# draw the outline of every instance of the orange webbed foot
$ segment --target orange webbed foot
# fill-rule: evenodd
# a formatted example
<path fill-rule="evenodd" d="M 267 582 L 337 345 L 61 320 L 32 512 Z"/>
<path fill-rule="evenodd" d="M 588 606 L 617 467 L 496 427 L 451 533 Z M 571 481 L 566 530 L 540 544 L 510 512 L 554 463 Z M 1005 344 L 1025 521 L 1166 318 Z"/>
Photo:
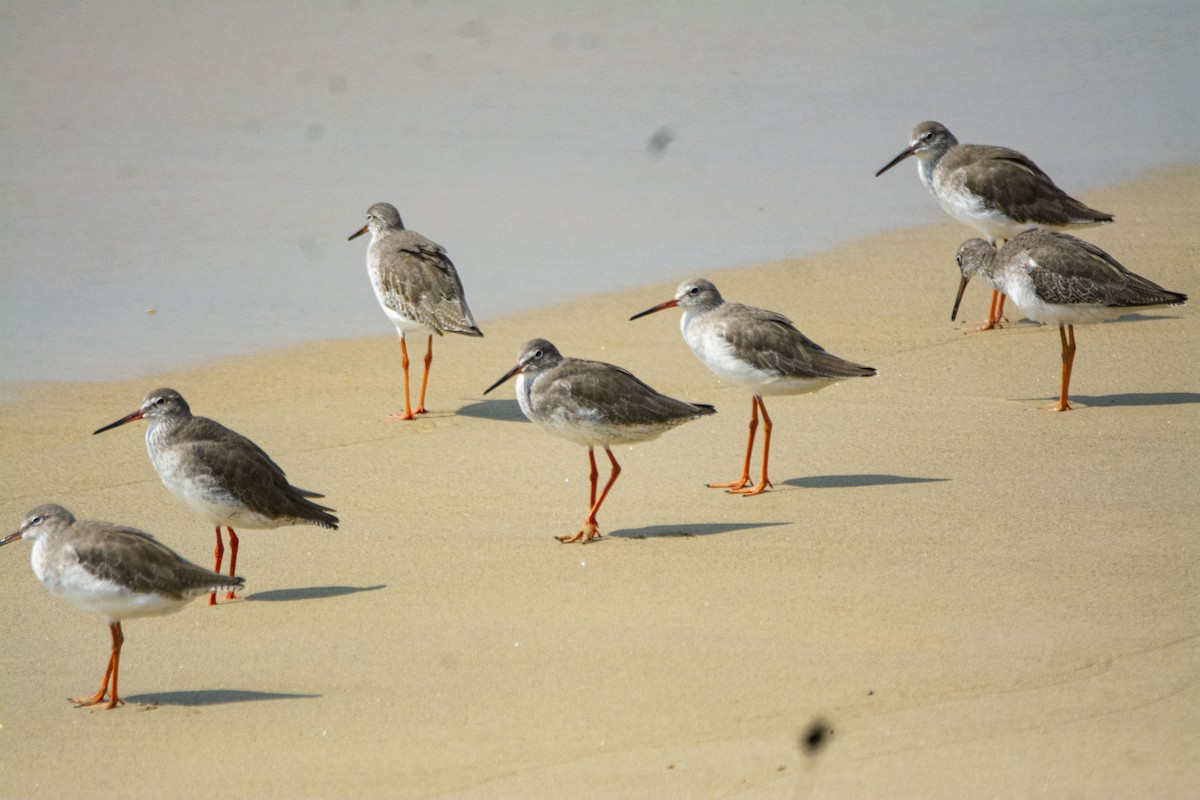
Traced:
<path fill-rule="evenodd" d="M 765 492 L 767 488 L 773 488 L 773 484 L 769 481 L 763 481 L 753 487 L 732 489 L 728 493 L 739 494 L 745 497 L 755 496 Z"/>
<path fill-rule="evenodd" d="M 100 704 L 106 699 L 107 691 L 102 691 L 90 697 L 84 698 L 68 698 L 77 708 L 88 707 Z M 114 696 L 104 707 L 108 710 L 112 709 L 119 705 L 124 705 L 124 701 Z"/>
<path fill-rule="evenodd" d="M 572 535 L 559 536 L 555 537 L 558 541 L 565 543 L 572 543 L 581 541 L 585 543 L 602 537 L 598 527 L 594 522 L 587 522 L 579 531 Z"/>

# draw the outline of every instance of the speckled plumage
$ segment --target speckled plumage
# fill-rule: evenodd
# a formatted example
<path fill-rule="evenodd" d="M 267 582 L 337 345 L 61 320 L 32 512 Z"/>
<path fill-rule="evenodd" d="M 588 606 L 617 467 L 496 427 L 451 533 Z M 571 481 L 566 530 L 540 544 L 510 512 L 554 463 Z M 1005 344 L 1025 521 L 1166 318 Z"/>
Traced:
<path fill-rule="evenodd" d="M 31 563 L 35 575 L 47 590 L 81 609 L 106 616 L 113 636 L 113 649 L 100 691 L 95 696 L 75 700 L 81 705 L 93 705 L 105 700 L 111 676 L 112 694 L 108 709 L 120 704 L 117 687 L 119 658 L 123 635 L 120 624 L 123 619 L 175 613 L 193 599 L 216 590 L 241 586 L 243 578 L 221 575 L 191 563 L 146 532 L 126 526 L 100 521 L 79 521 L 64 507 L 48 503 L 28 511 L 19 529 L 0 541 L 0 546 L 22 539 L 32 542 Z"/>
<path fill-rule="evenodd" d="M 1185 294 L 1168 290 L 1130 271 L 1102 249 L 1068 234 L 1044 230 L 1033 230 L 1016 235 L 998 250 L 982 239 L 971 239 L 960 246 L 956 258 L 962 275 L 951 318 L 955 318 L 965 289 L 972 277 L 978 275 L 994 289 L 1012 298 L 1026 316 L 1036 321 L 1059 326 L 1062 349 L 1062 374 L 1059 401 L 1055 409 L 1061 411 L 1070 410 L 1068 393 L 1075 352 L 1074 325 L 1099 322 L 1121 316 L 1143 308 L 1179 305 L 1188 301 Z"/>
<path fill-rule="evenodd" d="M 623 368 L 603 362 L 564 357 L 553 344 L 543 339 L 534 339 L 522 344 L 516 366 L 485 390 L 485 395 L 517 374 L 516 395 L 521 410 L 528 419 L 553 434 L 587 447 L 591 464 L 591 507 L 583 528 L 574 536 L 558 538 L 563 541 L 589 540 L 599 536 L 596 513 L 621 470 L 609 446 L 648 441 L 683 423 L 715 413 L 713 406 L 685 402 L 661 394 Z M 603 446 L 613 466 L 613 472 L 600 498 L 596 500 L 597 476 L 593 448 L 597 446 Z"/>
<path fill-rule="evenodd" d="M 373 236 L 368 251 L 368 270 L 376 296 L 386 313 L 400 331 L 422 329 L 441 335 L 450 332 L 474 336 L 483 336 L 467 305 L 461 280 L 453 263 L 442 246 L 420 234 L 405 228 L 397 209 L 388 203 L 376 203 L 368 209 L 366 227 Z"/>
<path fill-rule="evenodd" d="M 915 126 L 909 146 L 877 172 L 876 177 L 910 156 L 917 156 L 919 178 L 942 208 L 952 217 L 980 232 L 995 246 L 1025 231 L 1040 228 L 1066 229 L 1112 222 L 1114 216 L 1089 207 L 1065 193 L 1027 156 L 1010 148 L 986 145 L 960 144 L 952 133 L 938 122 L 927 121 Z M 978 330 L 998 328 L 1003 318 L 1004 294 L 994 291 L 987 321 Z"/>
<path fill-rule="evenodd" d="M 455 267 L 443 247 L 418 233 L 406 229 L 396 208 L 389 203 L 376 203 L 367 210 L 367 224 L 350 236 L 351 240 L 369 231 L 372 237 L 367 254 L 368 274 L 378 301 L 400 336 L 403 358 L 405 412 L 395 418 L 410 420 L 417 414 L 425 413 L 424 401 L 432 357 L 432 336 L 449 332 L 478 337 L 483 336 L 466 302 L 463 285 Z M 417 409 L 411 407 L 409 385 L 409 363 L 405 333 L 416 330 L 429 331 L 425 366 Z"/>
<path fill-rule="evenodd" d="M 1186 302 L 1187 295 L 1168 290 L 1139 275 L 1131 272 L 1101 248 L 1065 233 L 1034 229 L 1018 235 L 997 250 L 981 239 L 968 240 L 960 248 L 956 259 L 963 277 L 959 287 L 964 287 L 973 275 L 978 275 L 993 288 L 1006 294 L 1032 319 L 1048 324 L 1081 324 L 1111 319 L 1144 307 L 1177 305 Z"/>
<path fill-rule="evenodd" d="M 256 443 L 208 418 L 194 416 L 184 398 L 175 389 L 161 388 L 148 393 L 137 411 L 95 431 L 99 433 L 139 419 L 147 419 L 146 446 L 150 459 L 163 484 L 176 496 L 217 527 L 216 571 L 220 570 L 223 549 L 219 528 L 225 525 L 231 534 L 231 573 L 236 566 L 238 543 L 234 527 L 259 529 L 306 523 L 336 530 L 339 521 L 332 509 L 311 501 L 324 495 L 291 485 L 282 469 Z"/>
<path fill-rule="evenodd" d="M 1112 222 L 1113 215 L 1091 208 L 1067 194 L 1027 156 L 1009 148 L 989 145 L 961 144 L 951 132 L 938 122 L 925 121 L 914 128 L 910 146 L 877 172 L 878 176 L 909 156 L 918 157 L 918 177 L 948 214 L 980 232 L 993 243 L 1011 238 L 1021 232 L 1039 227 L 1055 228 L 1088 226 Z"/>
<path fill-rule="evenodd" d="M 252 528 L 272 528 L 301 522 L 336 529 L 338 521 L 329 508 L 311 501 L 323 495 L 290 485 L 282 469 L 256 443 L 207 417 L 194 416 L 184 398 L 175 389 L 163 388 L 148 393 L 137 412 L 97 432 L 137 419 L 147 418 L 146 445 L 152 463 L 166 487 L 174 494 L 214 524 Z"/>
<path fill-rule="evenodd" d="M 524 344 L 518 363 L 522 369 L 517 379 L 517 400 L 527 418 L 557 435 L 584 445 L 628 444 L 650 440 L 683 423 L 715 412 L 712 406 L 689 403 L 661 394 L 623 368 L 603 362 L 563 357 L 554 345 L 545 340 L 536 339 Z"/>
<path fill-rule="evenodd" d="M 682 307 L 681 332 L 691 351 L 718 377 L 739 386 L 752 394 L 752 411 L 749 439 L 741 478 L 730 483 L 709 485 L 748 495 L 761 493 L 770 483 L 767 476 L 771 422 L 761 397 L 811 393 L 848 378 L 874 376 L 875 368 L 850 362 L 828 352 L 797 329 L 790 319 L 779 313 L 743 304 L 726 302 L 715 286 L 708 280 L 697 278 L 681 283 L 672 299 L 634 315 L 634 319 L 671 307 Z M 756 486 L 747 490 L 749 464 L 760 411 L 764 420 L 764 450 L 762 478 Z"/>
<path fill-rule="evenodd" d="M 110 621 L 175 612 L 192 599 L 221 587 L 242 585 L 243 578 L 223 576 L 190 562 L 143 530 L 102 521 L 78 520 L 63 506 L 48 504 L 34 508 L 26 514 L 19 530 L 5 538 L 0 544 L 21 539 L 32 541 L 31 564 L 37 579 L 52 593 L 64 598 L 81 609 L 104 614 Z"/>

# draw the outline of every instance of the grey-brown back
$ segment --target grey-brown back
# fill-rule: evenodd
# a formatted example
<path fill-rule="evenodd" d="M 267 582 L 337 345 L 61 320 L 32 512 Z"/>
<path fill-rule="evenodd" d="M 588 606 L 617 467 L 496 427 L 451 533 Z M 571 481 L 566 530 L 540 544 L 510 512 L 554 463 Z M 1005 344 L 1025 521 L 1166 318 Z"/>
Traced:
<path fill-rule="evenodd" d="M 1134 307 L 1184 304 L 1188 299 L 1186 294 L 1168 290 L 1142 276 L 1130 271 L 1107 252 L 1091 243 L 1065 233 L 1050 231 L 1029 231 L 1011 239 L 996 256 L 1000 262 L 1012 262 L 1027 271 L 1039 296 L 1047 302 L 1057 304 L 1092 304 L 1110 307 Z"/>
<path fill-rule="evenodd" d="M 716 413 L 712 405 L 689 403 L 660 393 L 623 368 L 603 362 L 565 357 L 561 363 L 547 371 L 536 374 L 536 387 L 531 396 L 531 404 L 535 413 L 547 416 L 554 413 L 592 417 L 598 413 L 610 424 L 620 427 L 655 427 L 668 428 L 699 417 Z"/>
<path fill-rule="evenodd" d="M 372 276 L 382 302 L 399 315 L 439 334 L 450 332 L 473 336 L 483 336 L 466 302 L 463 286 L 454 264 L 441 246 L 418 233 L 405 229 L 395 230 L 371 245 L 369 256 Z"/>
<path fill-rule="evenodd" d="M 311 498 L 320 498 L 324 495 L 291 485 L 281 467 L 260 447 L 244 436 L 206 417 L 192 416 L 184 422 L 165 431 L 160 449 L 175 451 L 170 455 L 194 478 L 215 483 L 235 499 L 257 513 L 282 521 L 301 521 L 336 530 L 339 521 L 331 508 L 312 502 Z"/>
<path fill-rule="evenodd" d="M 60 534 L 74 552 L 80 564 L 98 579 L 111 581 L 134 592 L 159 594 L 170 599 L 183 600 L 221 588 L 242 586 L 244 578 L 224 576 L 190 562 L 144 531 L 107 522 L 85 520 L 76 522 L 65 532 Z"/>
<path fill-rule="evenodd" d="M 1017 151 L 1000 146 L 964 144 L 954 147 L 945 154 L 936 167 L 935 180 L 943 173 L 947 181 L 961 179 L 965 188 L 981 199 L 985 206 L 1018 222 L 1054 227 L 1094 225 L 1113 221 L 1113 215 L 1093 209 L 1064 192 L 1031 159 Z"/>
<path fill-rule="evenodd" d="M 835 378 L 868 377 L 877 374 L 874 368 L 847 361 L 827 351 L 796 328 L 790 319 L 779 313 L 748 305 L 727 302 L 709 312 L 712 324 L 717 325 L 738 356 L 757 369 L 776 373 L 782 376 L 810 378 Z"/>

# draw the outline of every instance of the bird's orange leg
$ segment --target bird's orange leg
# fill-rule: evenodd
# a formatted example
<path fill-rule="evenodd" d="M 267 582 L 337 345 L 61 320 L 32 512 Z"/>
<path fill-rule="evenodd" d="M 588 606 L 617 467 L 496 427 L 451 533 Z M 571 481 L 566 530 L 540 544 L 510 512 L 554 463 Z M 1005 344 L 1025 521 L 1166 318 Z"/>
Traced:
<path fill-rule="evenodd" d="M 598 480 L 598 470 L 594 455 L 594 447 L 589 447 L 588 451 L 590 466 L 590 491 L 589 508 L 594 507 L 596 503 Z"/>
<path fill-rule="evenodd" d="M 214 572 L 220 573 L 224 552 L 224 548 L 221 533 L 221 525 L 215 527 L 216 540 Z M 216 592 L 211 592 L 208 605 L 216 605 Z"/>
<path fill-rule="evenodd" d="M 1059 403 L 1052 409 L 1058 411 L 1065 411 L 1072 410 L 1068 400 L 1070 379 L 1076 350 L 1076 345 L 1072 325 L 1067 325 L 1067 332 L 1060 323 L 1060 337 L 1062 344 L 1062 376 Z"/>
<path fill-rule="evenodd" d="M 755 396 L 755 401 L 762 414 L 764 434 L 763 454 L 761 480 L 756 486 L 749 488 L 735 488 L 730 491 L 747 497 L 757 495 L 765 491 L 767 487 L 773 487 L 768 477 L 768 465 L 772 423 L 761 397 Z"/>
<path fill-rule="evenodd" d="M 424 369 L 419 398 L 418 407 L 413 413 L 418 414 L 423 414 L 427 413 L 425 406 L 425 399 L 426 391 L 432 360 L 432 334 L 428 336 L 427 350 L 424 362 Z"/>
<path fill-rule="evenodd" d="M 1002 315 L 1002 310 L 1005 297 L 998 291 L 993 289 L 989 309 L 987 320 L 977 328 L 972 329 L 966 332 L 982 332 L 1002 327 L 1000 322 Z"/>
<path fill-rule="evenodd" d="M 110 630 L 112 637 L 112 651 L 100 689 L 95 695 L 87 698 L 72 698 L 71 702 L 75 703 L 77 708 L 96 705 L 103 701 L 108 691 L 110 676 L 112 683 L 112 692 L 110 701 L 105 705 L 105 709 L 111 709 L 124 703 L 118 698 L 118 679 L 120 651 L 124 640 L 120 622 L 110 623 Z"/>
<path fill-rule="evenodd" d="M 607 495 L 619 476 L 621 469 L 610 448 L 606 444 L 605 451 L 613 468 L 609 479 L 599 497 L 592 505 L 584 524 L 578 532 L 572 536 L 555 537 L 561 542 L 570 543 L 583 539 L 585 543 L 601 536 L 596 519 L 599 510 Z"/>
<path fill-rule="evenodd" d="M 706 484 L 710 488 L 722 488 L 735 491 L 745 486 L 749 481 L 749 468 L 755 436 L 758 425 L 758 405 L 759 401 L 757 396 L 752 396 L 752 414 L 749 426 L 749 433 L 747 447 L 742 472 L 740 478 L 732 482 L 719 484 Z"/>
<path fill-rule="evenodd" d="M 229 573 L 230 577 L 235 577 L 239 540 L 235 532 L 230 526 L 226 528 L 229 536 L 231 555 Z M 236 599 L 234 590 L 230 589 L 227 593 L 225 599 L 230 600 Z"/>
<path fill-rule="evenodd" d="M 403 414 L 392 414 L 388 419 L 391 421 L 406 421 L 415 419 L 410 404 L 409 369 L 410 361 L 407 351 L 406 340 L 403 334 L 401 333 L 402 365 L 404 384 L 404 401 L 405 409 Z"/>

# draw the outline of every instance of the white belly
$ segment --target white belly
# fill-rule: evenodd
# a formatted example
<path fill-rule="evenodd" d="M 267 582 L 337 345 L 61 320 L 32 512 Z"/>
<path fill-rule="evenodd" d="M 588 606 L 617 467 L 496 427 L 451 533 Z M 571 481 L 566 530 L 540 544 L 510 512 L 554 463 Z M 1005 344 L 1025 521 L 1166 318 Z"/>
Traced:
<path fill-rule="evenodd" d="M 979 232 L 994 245 L 1012 238 L 1021 232 L 1039 227 L 1035 222 L 1018 222 L 997 210 L 986 207 L 979 196 L 972 193 L 966 189 L 961 171 L 942 172 L 935 175 L 922 161 L 918 166 L 919 175 L 923 183 L 948 215 Z"/>
<path fill-rule="evenodd" d="M 768 396 L 803 394 L 818 391 L 838 381 L 830 379 L 787 376 L 775 370 L 759 369 L 738 355 L 734 348 L 714 325 L 701 323 L 699 315 L 688 312 L 683 315 L 680 326 L 685 340 L 696 357 L 719 378 L 753 394 Z"/>
<path fill-rule="evenodd" d="M 1099 304 L 1052 304 L 1037 295 L 1031 280 L 1010 280 L 1001 288 L 1020 309 L 1025 316 L 1038 322 L 1050 325 L 1070 325 L 1098 323 L 1136 312 L 1135 308 L 1111 307 Z"/>
<path fill-rule="evenodd" d="M 70 551 L 59 551 L 60 564 L 49 564 L 46 550 L 35 545 L 32 560 L 33 569 L 40 582 L 53 594 L 64 599 L 79 609 L 101 614 L 113 621 L 127 618 L 167 614 L 180 610 L 188 601 L 170 599 L 157 594 L 134 592 L 111 581 L 98 578 L 81 566 Z"/>
<path fill-rule="evenodd" d="M 377 290 L 376 295 L 379 300 L 381 307 L 388 318 L 396 328 L 399 334 L 403 337 L 406 332 L 416 331 L 433 332 L 428 328 L 415 321 L 404 316 L 395 310 L 386 305 L 383 298 Z"/>
<path fill-rule="evenodd" d="M 405 316 L 392 306 L 388 298 L 381 290 L 380 283 L 376 275 L 376 270 L 372 267 L 369 252 L 367 266 L 369 279 L 378 302 L 385 314 L 396 328 L 402 338 L 409 331 L 424 331 L 433 332 L 419 323 Z"/>

